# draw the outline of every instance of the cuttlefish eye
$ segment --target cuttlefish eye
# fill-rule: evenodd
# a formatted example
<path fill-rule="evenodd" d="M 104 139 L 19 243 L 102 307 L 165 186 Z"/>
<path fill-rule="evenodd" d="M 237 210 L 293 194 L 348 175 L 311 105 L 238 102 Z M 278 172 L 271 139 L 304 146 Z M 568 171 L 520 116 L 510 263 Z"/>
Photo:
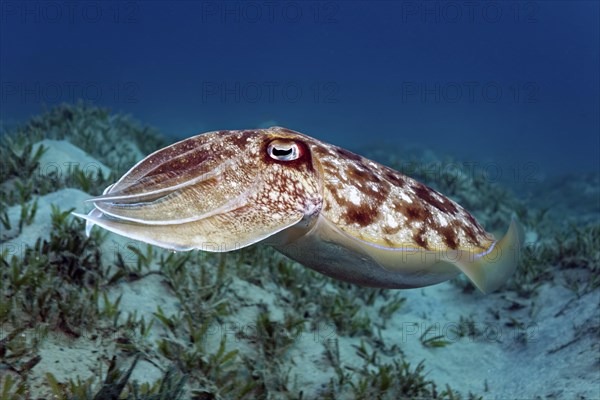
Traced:
<path fill-rule="evenodd" d="M 296 142 L 287 140 L 274 140 L 269 143 L 267 150 L 270 157 L 276 160 L 283 161 L 289 161 L 298 159 L 301 155 L 301 148 Z"/>

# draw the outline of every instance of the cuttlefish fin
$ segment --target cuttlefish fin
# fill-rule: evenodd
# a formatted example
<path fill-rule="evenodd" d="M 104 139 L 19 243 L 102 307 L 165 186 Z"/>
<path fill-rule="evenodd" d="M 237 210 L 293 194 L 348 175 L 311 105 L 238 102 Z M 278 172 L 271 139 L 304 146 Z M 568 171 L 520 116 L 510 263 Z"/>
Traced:
<path fill-rule="evenodd" d="M 121 220 L 105 215 L 96 209 L 86 215 L 73 213 L 78 217 L 84 218 L 87 222 L 86 229 L 88 233 L 95 224 L 112 232 L 132 239 L 139 240 L 171 250 L 183 251 L 195 249 L 212 252 L 223 252 L 230 251 L 245 247 L 263 240 L 301 221 L 303 217 L 303 213 L 299 211 L 285 214 L 279 214 L 279 218 L 274 218 L 271 212 L 249 205 L 244 205 L 238 208 L 200 220 L 187 223 L 168 225 L 150 225 Z"/>
<path fill-rule="evenodd" d="M 508 231 L 502 239 L 496 242 L 490 250 L 484 255 L 466 260 L 459 260 L 454 263 L 469 279 L 479 290 L 485 294 L 492 292 L 505 283 L 514 272 L 520 260 L 521 250 L 524 243 L 524 231 L 520 223 L 514 217 Z"/>

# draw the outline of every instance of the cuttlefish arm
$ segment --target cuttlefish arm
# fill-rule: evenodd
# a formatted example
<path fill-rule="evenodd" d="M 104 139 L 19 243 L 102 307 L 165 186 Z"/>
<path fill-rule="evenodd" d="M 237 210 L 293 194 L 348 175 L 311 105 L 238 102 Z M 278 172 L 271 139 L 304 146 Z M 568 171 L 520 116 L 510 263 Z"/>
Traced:
<path fill-rule="evenodd" d="M 155 152 L 140 162 L 100 196 L 93 199 L 94 209 L 87 215 L 77 215 L 87 220 L 87 231 L 95 224 L 121 235 L 174 250 L 230 251 L 259 242 L 266 243 L 306 266 L 335 278 L 367 286 L 394 288 L 422 287 L 446 280 L 462 272 L 483 292 L 489 292 L 502 285 L 514 271 L 519 260 L 523 234 L 517 222 L 513 221 L 507 235 L 499 241 L 487 233 L 464 208 L 432 189 L 396 171 L 343 149 L 284 128 L 275 127 L 261 130 L 212 132 L 190 138 Z"/>

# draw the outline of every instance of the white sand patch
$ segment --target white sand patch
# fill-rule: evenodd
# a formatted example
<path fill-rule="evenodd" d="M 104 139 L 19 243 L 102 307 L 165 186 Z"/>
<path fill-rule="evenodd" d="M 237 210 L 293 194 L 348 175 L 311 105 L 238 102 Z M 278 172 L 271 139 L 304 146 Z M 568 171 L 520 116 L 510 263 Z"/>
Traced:
<path fill-rule="evenodd" d="M 33 153 L 35 153 L 41 144 L 47 149 L 39 161 L 39 168 L 35 173 L 39 173 L 45 175 L 55 172 L 63 177 L 68 175 L 70 169 L 77 167 L 87 174 L 88 172 L 95 178 L 100 170 L 105 178 L 111 173 L 110 168 L 97 160 L 79 148 L 64 140 L 55 140 L 45 139 L 33 145 Z"/>
<path fill-rule="evenodd" d="M 492 399 L 545 397 L 552 393 L 558 398 L 574 398 L 580 396 L 587 398 L 598 398 L 600 383 L 597 366 L 598 358 L 581 356 L 596 346 L 596 355 L 599 350 L 592 335 L 556 353 L 548 353 L 572 339 L 575 325 L 583 325 L 591 319 L 598 318 L 596 306 L 599 300 L 599 292 L 589 294 L 573 304 L 573 309 L 560 316 L 554 317 L 573 296 L 572 292 L 560 287 L 543 286 L 535 303 L 538 313 L 533 316 L 523 315 L 517 311 L 505 311 L 506 302 L 501 299 L 504 295 L 465 295 L 449 282 L 432 287 L 403 291 L 402 295 L 408 299 L 382 333 L 387 345 L 396 344 L 402 348 L 408 359 L 415 363 L 424 359 L 429 378 L 440 384 L 446 384 L 465 393 L 471 391 Z M 467 337 L 459 338 L 451 330 L 457 326 L 461 316 L 466 317 L 471 315 L 483 336 L 472 338 Z M 421 334 L 433 324 L 434 329 L 428 337 L 439 334 L 452 343 L 442 348 L 425 348 L 420 341 Z M 508 317 L 513 317 L 523 322 L 524 327 L 506 326 Z M 501 321 L 495 320 L 488 309 L 499 310 Z M 490 392 L 485 392 L 486 384 Z"/>
<path fill-rule="evenodd" d="M 24 250 L 26 246 L 33 246 L 38 238 L 49 239 L 52 226 L 52 205 L 58 206 L 61 211 L 65 211 L 71 208 L 75 208 L 75 211 L 85 213 L 91 206 L 83 202 L 91 196 L 80 190 L 68 188 L 57 191 L 43 196 L 37 197 L 38 204 L 38 208 L 34 218 L 30 225 L 24 225 L 20 235 L 2 244 L 2 247 L 7 249 L 14 254 L 21 254 Z M 21 205 L 16 205 L 8 208 L 7 213 L 13 229 L 18 226 L 21 213 Z"/>
<path fill-rule="evenodd" d="M 89 332 L 84 332 L 80 338 L 73 338 L 58 332 L 50 332 L 40 345 L 38 354 L 41 358 L 40 362 L 30 371 L 29 382 L 37 395 L 46 395 L 42 398 L 51 398 L 51 392 L 47 380 L 47 374 L 52 373 L 58 382 L 65 383 L 71 380 L 76 381 L 78 376 L 82 381 L 98 373 L 98 368 L 103 360 L 107 361 L 114 350 L 114 342 L 102 338 Z"/>
<path fill-rule="evenodd" d="M 153 316 L 160 306 L 165 316 L 169 317 L 177 314 L 179 310 L 179 303 L 177 299 L 164 282 L 163 278 L 157 275 L 150 275 L 133 282 L 124 282 L 110 289 L 107 296 L 113 304 L 121 295 L 121 301 L 119 307 L 121 314 L 119 318 L 120 323 L 124 323 L 129 315 L 135 313 L 138 319 L 143 317 L 147 325 L 154 319 L 154 324 L 144 342 L 153 346 L 161 337 L 168 335 L 166 328 Z M 132 373 L 131 378 L 141 383 L 145 382 L 152 383 L 159 379 L 163 376 L 163 372 L 153 364 L 144 360 L 139 361 Z M 131 337 L 135 336 L 137 332 L 131 332 Z M 159 362 L 161 360 L 153 360 Z"/>
<path fill-rule="evenodd" d="M 166 316 L 176 315 L 179 310 L 179 303 L 173 293 L 169 290 L 161 276 L 153 274 L 132 282 L 124 282 L 115 286 L 110 288 L 107 296 L 113 304 L 120 295 L 121 297 L 119 308 L 122 313 L 119 318 L 121 323 L 126 322 L 128 314 L 136 313 L 138 318 L 144 317 L 147 324 L 155 318 L 154 314 L 160 306 Z M 160 322 L 155 320 L 155 324 L 148 337 L 148 341 L 154 341 L 160 338 L 166 331 Z M 99 303 L 102 304 L 101 298 Z"/>
<path fill-rule="evenodd" d="M 246 308 L 246 311 L 241 311 L 243 315 L 237 315 L 235 319 L 241 324 L 255 323 L 258 310 L 257 306 L 261 304 L 267 307 L 269 314 L 269 318 L 273 321 L 282 322 L 284 318 L 284 310 L 277 304 L 280 300 L 278 294 L 278 288 L 270 288 L 273 290 L 266 290 L 269 288 L 264 288 L 254 285 L 249 282 L 239 279 L 234 278 L 229 288 L 240 297 L 244 299 L 244 303 L 242 309 Z"/>

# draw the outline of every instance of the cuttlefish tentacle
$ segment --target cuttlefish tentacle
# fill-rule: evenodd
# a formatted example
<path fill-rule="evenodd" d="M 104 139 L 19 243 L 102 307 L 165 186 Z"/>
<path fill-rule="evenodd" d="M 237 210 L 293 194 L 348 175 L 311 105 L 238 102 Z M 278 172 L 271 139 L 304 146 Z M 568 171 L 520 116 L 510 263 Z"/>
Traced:
<path fill-rule="evenodd" d="M 268 244 L 302 264 L 332 277 L 367 286 L 394 288 L 420 287 L 442 282 L 462 272 L 483 292 L 489 292 L 502 285 L 514 271 L 519 260 L 524 233 L 515 219 L 501 241 L 487 233 L 463 207 L 432 189 L 396 171 L 346 150 L 284 128 L 274 127 L 260 130 L 212 132 L 190 138 L 153 153 L 135 166 L 101 196 L 91 199 L 95 207 L 88 215 L 77 215 L 88 220 L 86 232 L 95 224 L 122 235 L 174 250 L 229 251 L 259 242 Z"/>

